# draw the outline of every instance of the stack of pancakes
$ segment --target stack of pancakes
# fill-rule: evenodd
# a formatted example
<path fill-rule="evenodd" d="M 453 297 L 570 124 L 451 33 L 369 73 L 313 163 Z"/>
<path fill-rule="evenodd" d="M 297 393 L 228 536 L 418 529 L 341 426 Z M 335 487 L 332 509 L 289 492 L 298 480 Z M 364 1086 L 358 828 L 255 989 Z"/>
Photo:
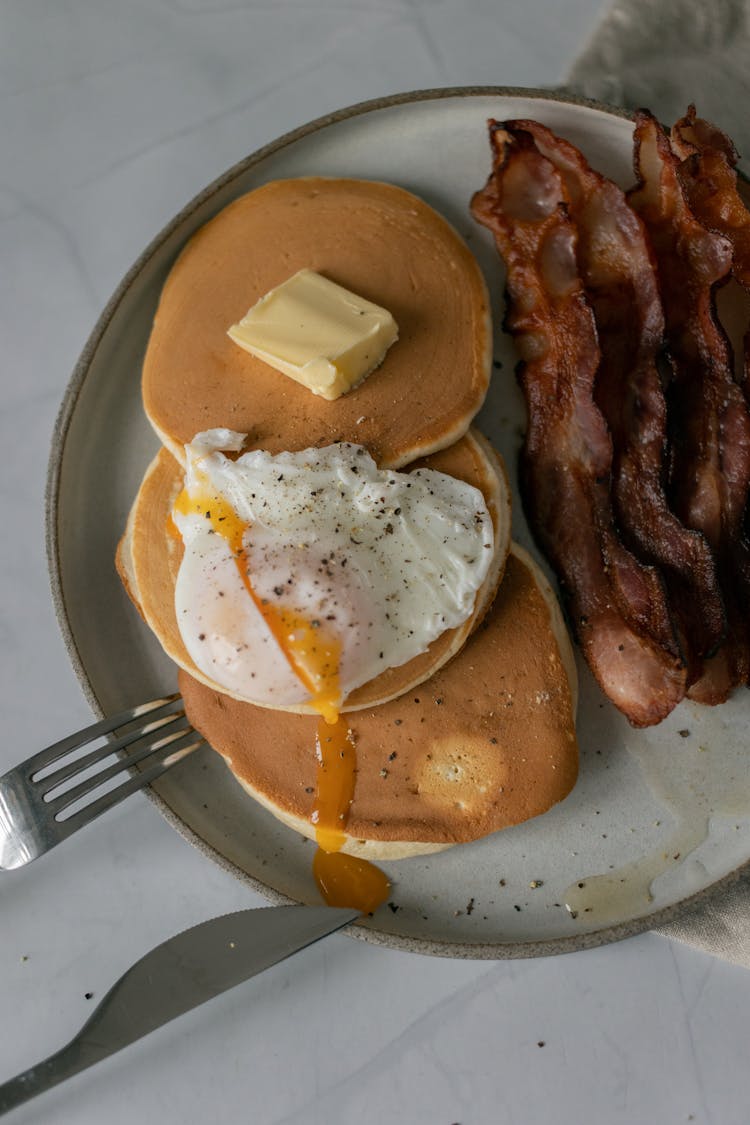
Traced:
<path fill-rule="evenodd" d="M 309 705 L 290 710 L 271 709 L 234 698 L 192 664 L 177 626 L 173 594 L 183 548 L 169 516 L 184 476 L 185 446 L 201 431 L 224 426 L 247 435 L 244 448 L 278 453 L 343 442 L 365 445 L 381 468 L 429 466 L 480 489 L 494 525 L 494 558 L 466 623 L 441 635 L 419 657 L 387 670 L 352 693 L 343 703 L 356 745 L 356 786 L 345 829 L 344 851 L 370 858 L 399 858 L 468 841 L 542 813 L 570 792 L 578 772 L 575 732 L 575 665 L 555 596 L 531 557 L 511 543 L 510 493 L 502 461 L 471 423 L 486 394 L 491 366 L 491 327 L 488 296 L 478 264 L 451 226 L 420 199 L 391 185 L 351 180 L 306 178 L 269 183 L 232 203 L 190 240 L 170 273 L 160 300 L 143 369 L 143 406 L 163 445 L 145 475 L 117 553 L 117 566 L 129 595 L 176 664 L 187 714 L 250 794 L 304 836 L 315 837 L 316 718 Z M 259 298 L 303 267 L 312 269 L 393 313 L 400 333 L 379 367 L 358 387 L 330 403 L 235 346 L 226 333 Z"/>

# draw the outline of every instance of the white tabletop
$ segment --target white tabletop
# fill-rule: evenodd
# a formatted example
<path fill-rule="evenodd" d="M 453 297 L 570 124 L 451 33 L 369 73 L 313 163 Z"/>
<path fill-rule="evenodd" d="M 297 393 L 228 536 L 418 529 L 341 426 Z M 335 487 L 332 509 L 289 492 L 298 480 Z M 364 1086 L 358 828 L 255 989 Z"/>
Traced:
<path fill-rule="evenodd" d="M 3 395 L 0 410 L 2 534 L 0 620 L 3 733 L 0 771 L 89 719 L 90 713 L 66 657 L 48 592 L 43 530 L 43 495 L 49 442 L 66 381 L 100 309 L 133 259 L 173 213 L 219 173 L 268 140 L 329 110 L 381 94 L 446 85 L 553 85 L 561 80 L 602 6 L 599 0 L 571 0 L 551 19 L 548 0 L 503 5 L 489 0 L 267 0 L 4 0 L 0 13 L 0 309 Z M 391 951 L 336 935 L 16 1111 L 15 1120 L 83 1124 L 147 1122 L 391 1123 L 483 1125 L 487 1123 L 738 1123 L 750 1120 L 750 1068 L 746 1066 L 750 973 L 648 933 L 623 943 L 558 958 L 495 962 L 447 960 Z M 115 978 L 152 945 L 197 920 L 264 902 L 185 843 L 141 794 L 27 870 L 2 875 L 0 1081 L 50 1053 L 71 1037 Z"/>

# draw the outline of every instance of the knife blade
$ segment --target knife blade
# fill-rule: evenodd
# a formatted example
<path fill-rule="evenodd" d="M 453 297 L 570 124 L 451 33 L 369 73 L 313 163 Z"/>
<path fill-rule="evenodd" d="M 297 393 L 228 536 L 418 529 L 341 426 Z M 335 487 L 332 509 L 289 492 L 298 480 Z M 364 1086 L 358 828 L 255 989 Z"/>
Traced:
<path fill-rule="evenodd" d="M 159 944 L 131 967 L 108 992 L 78 1034 L 58 1052 L 0 1085 L 0 1115 L 112 1054 L 182 1014 L 246 980 L 360 917 L 358 910 L 302 906 L 279 906 L 245 910 L 207 920 Z"/>

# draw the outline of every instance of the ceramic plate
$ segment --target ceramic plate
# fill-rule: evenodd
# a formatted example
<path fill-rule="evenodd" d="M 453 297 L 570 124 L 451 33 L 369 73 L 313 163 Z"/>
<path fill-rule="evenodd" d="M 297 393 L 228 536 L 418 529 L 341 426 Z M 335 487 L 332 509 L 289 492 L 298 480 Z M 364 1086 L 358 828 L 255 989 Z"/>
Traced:
<path fill-rule="evenodd" d="M 476 253 L 490 285 L 497 328 L 493 385 L 478 422 L 515 471 L 524 411 L 514 376 L 515 354 L 502 329 L 502 269 L 489 237 L 469 216 L 468 201 L 490 171 L 486 118 L 536 117 L 581 147 L 595 166 L 627 187 L 631 182 L 631 124 L 627 117 L 593 104 L 562 100 L 534 90 L 463 89 L 408 94 L 346 109 L 295 131 L 248 158 L 204 191 L 154 241 L 122 282 L 92 334 L 69 386 L 52 455 L 48 497 L 48 544 L 57 610 L 76 670 L 95 709 L 109 714 L 173 688 L 176 675 L 123 593 L 113 567 L 114 550 L 142 475 L 158 444 L 141 410 L 138 375 L 161 285 L 186 239 L 232 199 L 271 179 L 311 174 L 390 180 L 420 195 L 452 221 Z M 636 733 L 602 696 L 582 666 L 579 729 L 582 757 L 579 783 L 569 798 L 542 818 L 436 856 L 383 865 L 393 882 L 392 900 L 356 933 L 390 946 L 463 957 L 526 956 L 566 951 L 620 938 L 668 920 L 686 902 L 735 873 L 750 857 L 750 776 L 746 757 L 748 698 L 744 690 L 724 707 L 707 709 L 685 703 L 658 727 Z M 218 756 L 206 748 L 158 783 L 155 799 L 170 823 L 214 860 L 275 901 L 319 902 L 310 871 L 314 845 L 283 827 L 244 794 Z M 516 496 L 513 536 L 533 549 Z"/>

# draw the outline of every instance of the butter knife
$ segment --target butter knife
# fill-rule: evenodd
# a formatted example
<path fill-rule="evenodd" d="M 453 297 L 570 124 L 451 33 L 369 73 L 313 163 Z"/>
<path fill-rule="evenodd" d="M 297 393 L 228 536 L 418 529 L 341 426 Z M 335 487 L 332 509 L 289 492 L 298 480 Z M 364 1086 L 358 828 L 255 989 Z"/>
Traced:
<path fill-rule="evenodd" d="M 279 906 L 241 911 L 205 921 L 160 944 L 131 967 L 110 989 L 79 1033 L 59 1051 L 0 1086 L 0 1115 L 112 1054 L 169 1021 L 259 973 L 360 917 L 359 911 L 326 907 Z"/>

